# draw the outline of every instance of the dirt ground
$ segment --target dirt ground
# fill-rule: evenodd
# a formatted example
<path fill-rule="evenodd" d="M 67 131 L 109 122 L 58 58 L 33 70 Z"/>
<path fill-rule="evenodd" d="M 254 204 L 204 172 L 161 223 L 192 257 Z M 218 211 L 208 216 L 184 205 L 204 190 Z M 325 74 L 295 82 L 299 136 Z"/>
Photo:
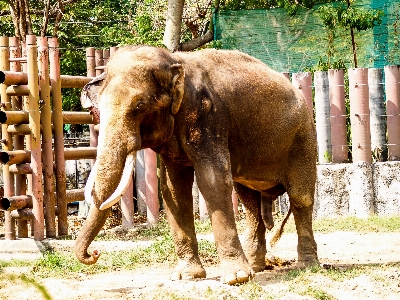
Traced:
<path fill-rule="evenodd" d="M 145 267 L 131 271 L 116 271 L 89 276 L 82 274 L 78 275 L 76 279 L 61 279 L 47 278 L 39 281 L 55 300 L 91 299 L 95 300 L 106 299 L 286 299 L 384 299 L 400 299 L 400 233 L 375 233 L 335 232 L 328 234 L 316 233 L 316 239 L 318 246 L 318 252 L 321 264 L 327 264 L 340 269 L 347 269 L 354 265 L 363 266 L 378 264 L 377 268 L 340 281 L 331 278 L 320 273 L 312 274 L 302 281 L 301 285 L 296 284 L 296 280 L 284 280 L 282 274 L 287 274 L 293 266 L 283 267 L 257 273 L 254 279 L 262 289 L 261 296 L 243 295 L 242 291 L 243 287 L 222 285 L 219 281 L 218 270 L 217 266 L 207 267 L 207 279 L 198 280 L 170 281 L 169 276 L 171 269 L 159 267 Z M 0 285 L 0 299 L 44 299 L 37 288 L 19 281 L 1 280 Z M 284 234 L 273 253 L 280 258 L 288 261 L 296 259 L 296 234 Z M 314 293 L 314 297 L 307 295 L 302 288 L 303 284 L 314 290 L 323 291 L 327 294 Z M 4 268 L 3 272 L 11 274 L 22 274 L 26 271 L 22 268 Z M 331 298 L 326 298 L 326 294 L 331 295 Z"/>

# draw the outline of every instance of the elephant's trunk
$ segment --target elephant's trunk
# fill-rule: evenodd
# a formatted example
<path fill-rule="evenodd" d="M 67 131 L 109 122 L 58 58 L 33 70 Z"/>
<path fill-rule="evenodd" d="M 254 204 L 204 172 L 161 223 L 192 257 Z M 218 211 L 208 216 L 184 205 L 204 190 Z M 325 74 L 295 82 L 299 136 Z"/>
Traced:
<path fill-rule="evenodd" d="M 95 250 L 90 255 L 87 251 L 88 247 L 97 235 L 103 226 L 108 216 L 111 209 L 99 210 L 95 205 L 91 205 L 89 213 L 87 218 L 79 234 L 75 243 L 75 254 L 79 261 L 87 265 L 90 265 L 96 263 L 100 255 L 99 251 Z"/>

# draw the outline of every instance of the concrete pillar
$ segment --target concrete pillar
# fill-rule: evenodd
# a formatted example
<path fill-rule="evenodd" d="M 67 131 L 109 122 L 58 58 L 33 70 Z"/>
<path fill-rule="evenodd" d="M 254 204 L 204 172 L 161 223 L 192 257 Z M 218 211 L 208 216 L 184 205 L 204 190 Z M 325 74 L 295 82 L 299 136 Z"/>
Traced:
<path fill-rule="evenodd" d="M 389 160 L 400 160 L 400 94 L 400 66 L 385 66 L 384 70 L 385 72 L 385 77 L 386 97 L 387 105 L 386 109 L 387 115 L 388 147 L 389 151 Z"/>
<path fill-rule="evenodd" d="M 313 109 L 312 88 L 312 78 L 311 73 L 307 72 L 302 72 L 300 73 L 293 73 L 292 76 L 292 83 L 300 92 L 303 96 L 306 102 L 310 112 L 313 117 Z"/>
<path fill-rule="evenodd" d="M 383 79 L 383 74 L 382 69 L 376 68 L 369 68 L 368 71 L 369 98 L 370 116 L 371 144 L 371 148 L 375 161 L 386 161 L 388 152 L 387 148 L 386 135 L 385 108 L 384 86 Z"/>
<path fill-rule="evenodd" d="M 330 113 L 329 89 L 328 72 L 318 71 L 314 73 L 315 99 L 315 105 L 316 117 L 315 115 L 317 133 L 318 155 L 318 160 L 320 164 L 329 163 L 331 162 L 332 152 L 331 134 Z"/>
<path fill-rule="evenodd" d="M 332 163 L 343 163 L 348 161 L 348 152 L 347 135 L 346 116 L 345 96 L 344 77 L 344 73 L 343 69 L 338 70 L 336 69 L 332 69 L 328 71 L 329 89 L 330 107 L 330 111 L 331 119 L 330 117 L 331 129 L 332 157 Z"/>
<path fill-rule="evenodd" d="M 351 178 L 351 189 L 349 203 L 349 213 L 359 217 L 367 217 L 373 213 L 373 195 L 371 157 L 370 119 L 369 102 L 368 69 L 362 68 L 357 68 L 353 69 L 349 69 L 349 85 L 350 105 L 352 140 L 353 168 L 353 175 Z"/>
<path fill-rule="evenodd" d="M 363 68 L 348 69 L 349 75 L 349 85 L 350 107 L 352 138 L 352 150 L 353 162 L 358 162 L 362 161 L 371 163 L 371 149 L 370 126 L 369 96 L 368 79 L 368 69 Z"/>

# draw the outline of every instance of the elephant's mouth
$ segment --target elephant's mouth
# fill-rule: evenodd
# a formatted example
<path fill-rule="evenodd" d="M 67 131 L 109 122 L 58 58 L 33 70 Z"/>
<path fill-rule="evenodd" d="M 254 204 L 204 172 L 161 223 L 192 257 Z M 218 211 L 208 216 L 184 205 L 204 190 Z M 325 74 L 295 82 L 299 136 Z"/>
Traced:
<path fill-rule="evenodd" d="M 136 152 L 131 152 L 126 158 L 124 167 L 120 181 L 118 186 L 112 194 L 107 200 L 103 201 L 99 199 L 102 202 L 99 207 L 100 210 L 104 210 L 110 207 L 119 201 L 121 197 L 126 191 L 132 179 L 132 176 L 135 164 L 135 160 Z M 93 189 L 95 182 L 96 175 L 98 167 L 98 161 L 96 161 L 88 178 L 85 188 L 85 199 L 89 204 L 93 204 Z"/>

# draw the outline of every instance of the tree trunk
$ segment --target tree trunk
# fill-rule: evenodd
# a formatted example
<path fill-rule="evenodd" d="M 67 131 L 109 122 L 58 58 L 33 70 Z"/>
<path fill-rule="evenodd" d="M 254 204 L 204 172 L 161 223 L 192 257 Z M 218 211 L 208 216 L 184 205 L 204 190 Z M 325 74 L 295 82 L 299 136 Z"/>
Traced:
<path fill-rule="evenodd" d="M 184 0 L 168 0 L 168 8 L 166 20 L 166 26 L 163 41 L 166 47 L 172 52 L 180 50 L 181 27 L 182 21 L 183 12 Z"/>
<path fill-rule="evenodd" d="M 9 0 L 10 11 L 15 30 L 15 36 L 19 38 L 20 40 L 25 41 L 26 35 L 33 35 L 32 25 L 30 16 L 29 5 L 29 0 Z"/>

